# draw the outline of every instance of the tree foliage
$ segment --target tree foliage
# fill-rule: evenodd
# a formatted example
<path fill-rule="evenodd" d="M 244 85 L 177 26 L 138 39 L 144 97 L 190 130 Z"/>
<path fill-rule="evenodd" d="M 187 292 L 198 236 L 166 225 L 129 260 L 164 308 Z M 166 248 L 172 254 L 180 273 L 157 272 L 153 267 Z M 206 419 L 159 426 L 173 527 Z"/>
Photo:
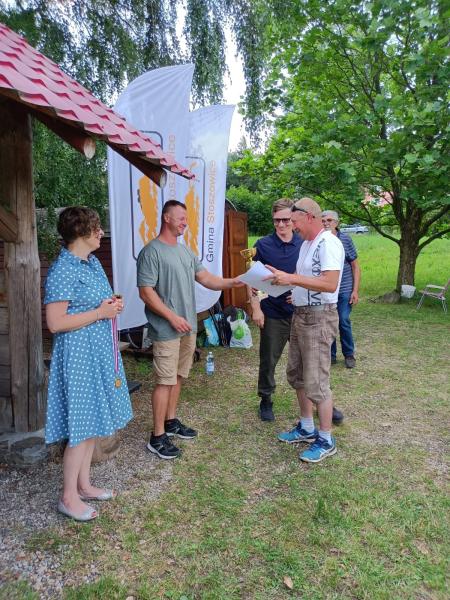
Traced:
<path fill-rule="evenodd" d="M 272 199 L 264 192 L 260 183 L 256 158 L 247 147 L 244 138 L 240 143 L 236 151 L 229 153 L 228 158 L 226 198 L 239 210 L 247 213 L 248 227 L 250 235 L 268 235 L 273 229 L 273 225 L 271 207 L 277 197 Z"/>
<path fill-rule="evenodd" d="M 274 51 L 268 59 L 263 108 L 273 114 L 274 134 L 260 164 L 260 174 L 266 190 L 289 195 L 313 194 L 350 217 L 365 220 L 400 246 L 398 286 L 405 283 L 413 284 L 415 263 L 419 252 L 434 239 L 450 231 L 448 220 L 450 202 L 448 190 L 449 150 L 449 38 L 446 20 L 450 14 L 439 0 L 305 0 L 286 3 L 267 35 Z M 381 209 L 362 201 L 368 196 L 389 198 L 391 204 Z M 400 233 L 398 238 L 384 231 L 382 224 L 398 225 Z M 271 10 L 278 10 L 279 2 L 274 0 Z"/>
<path fill-rule="evenodd" d="M 133 79 L 147 69 L 191 60 L 196 66 L 193 89 L 193 103 L 218 102 L 222 97 L 222 80 L 226 72 L 225 45 L 227 28 L 232 31 L 242 59 L 246 83 L 245 114 L 255 141 L 264 124 L 271 123 L 274 133 L 263 156 L 252 158 L 248 151 L 232 169 L 235 200 L 264 208 L 275 198 L 286 195 L 314 194 L 349 217 L 365 220 L 400 246 L 399 284 L 413 283 L 416 257 L 428 243 L 449 231 L 448 218 L 450 207 L 447 183 L 449 163 L 449 36 L 446 24 L 450 13 L 444 0 L 200 0 L 18 0 L 14 3 L 0 0 L 0 19 L 20 33 L 108 104 Z M 36 126 L 36 193 L 38 205 L 52 207 L 58 203 L 81 202 L 99 205 L 106 194 L 104 147 L 92 163 L 85 162 L 40 126 Z M 389 198 L 390 203 L 382 209 L 371 203 L 362 203 L 365 197 Z M 398 239 L 382 226 L 393 225 L 401 232 Z M 46 157 L 57 165 L 50 174 Z M 243 185 L 251 192 L 251 198 L 241 189 Z M 184 25 L 182 40 L 179 35 L 181 21 Z M 245 170 L 252 175 L 245 183 Z"/>
<path fill-rule="evenodd" d="M 231 186 L 227 191 L 227 199 L 232 202 L 236 209 L 247 213 L 248 225 L 248 230 L 250 235 L 267 235 L 273 229 L 273 225 L 271 213 L 271 205 L 261 192 L 253 192 L 244 186 Z"/>
<path fill-rule="evenodd" d="M 252 2 L 248 0 L 74 0 L 68 2 L 57 0 L 0 0 L 0 20 L 15 30 L 108 105 L 112 105 L 117 96 L 131 80 L 149 69 L 191 61 L 195 66 L 193 85 L 193 101 L 195 105 L 220 102 L 222 98 L 223 80 L 227 68 L 225 57 L 227 27 L 235 34 L 238 49 L 248 61 L 257 46 L 254 28 Z M 76 203 L 88 204 L 98 208 L 107 204 L 106 183 L 106 150 L 104 145 L 98 144 L 96 158 L 88 162 L 39 124 L 35 124 L 34 133 L 36 202 L 38 207 L 53 207 Z M 260 85 L 255 68 L 251 66 L 245 70 L 249 89 L 253 85 Z"/>

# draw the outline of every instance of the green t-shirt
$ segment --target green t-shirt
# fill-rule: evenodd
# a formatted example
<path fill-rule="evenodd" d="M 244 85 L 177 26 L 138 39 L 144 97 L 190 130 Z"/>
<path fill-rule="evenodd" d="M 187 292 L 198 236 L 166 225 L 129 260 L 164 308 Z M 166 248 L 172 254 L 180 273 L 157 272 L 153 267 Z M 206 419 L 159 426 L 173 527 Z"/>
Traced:
<path fill-rule="evenodd" d="M 195 274 L 205 269 L 200 261 L 191 250 L 182 244 L 170 245 L 162 242 L 156 238 L 150 242 L 140 251 L 137 262 L 137 287 L 152 287 L 165 305 L 169 307 L 173 312 L 187 320 L 191 326 L 194 334 L 197 330 L 197 318 L 195 304 Z M 182 335 L 175 330 L 166 319 L 156 314 L 146 307 L 145 312 L 149 325 L 149 336 L 154 341 L 164 341 L 177 338 Z"/>

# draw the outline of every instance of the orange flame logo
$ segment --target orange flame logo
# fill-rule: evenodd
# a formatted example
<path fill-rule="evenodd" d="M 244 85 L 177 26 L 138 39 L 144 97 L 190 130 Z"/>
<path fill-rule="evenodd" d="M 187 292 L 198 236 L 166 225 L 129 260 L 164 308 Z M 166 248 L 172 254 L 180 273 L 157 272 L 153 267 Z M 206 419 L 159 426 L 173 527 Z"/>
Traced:
<path fill-rule="evenodd" d="M 185 202 L 187 210 L 187 218 L 188 226 L 184 234 L 184 239 L 186 246 L 192 250 L 196 256 L 199 256 L 198 239 L 200 222 L 199 224 L 200 203 L 200 199 L 195 187 L 195 180 L 191 180 L 189 183 L 189 188 L 185 197 Z M 197 162 L 193 162 L 188 168 L 192 171 L 197 166 Z"/>
<path fill-rule="evenodd" d="M 139 181 L 138 198 L 143 216 L 143 219 L 139 227 L 139 233 L 143 243 L 145 245 L 157 236 L 158 201 L 158 189 L 155 183 L 146 177 L 141 177 Z"/>

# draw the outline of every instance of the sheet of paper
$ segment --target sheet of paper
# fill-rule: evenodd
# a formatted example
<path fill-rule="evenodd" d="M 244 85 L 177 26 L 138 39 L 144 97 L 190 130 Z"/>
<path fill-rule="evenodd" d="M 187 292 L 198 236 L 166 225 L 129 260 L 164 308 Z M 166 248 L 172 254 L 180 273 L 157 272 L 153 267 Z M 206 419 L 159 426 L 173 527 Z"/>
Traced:
<path fill-rule="evenodd" d="M 262 280 L 267 276 L 271 275 L 271 271 L 264 266 L 260 261 L 256 261 L 248 271 L 242 275 L 239 276 L 239 279 L 251 287 L 264 292 L 273 297 L 277 297 L 293 289 L 291 286 L 271 285 L 270 280 Z"/>

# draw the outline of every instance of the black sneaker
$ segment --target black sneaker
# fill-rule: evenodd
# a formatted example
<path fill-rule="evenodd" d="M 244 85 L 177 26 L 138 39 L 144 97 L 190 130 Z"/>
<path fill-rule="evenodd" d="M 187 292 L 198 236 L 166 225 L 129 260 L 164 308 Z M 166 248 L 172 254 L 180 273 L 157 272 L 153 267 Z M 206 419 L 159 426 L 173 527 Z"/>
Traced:
<path fill-rule="evenodd" d="M 168 436 L 164 434 L 159 436 L 155 436 L 152 434 L 149 442 L 147 445 L 148 450 L 162 459 L 169 460 L 177 458 L 181 455 L 181 450 L 172 444 Z"/>
<path fill-rule="evenodd" d="M 339 425 L 343 422 L 344 418 L 343 412 L 333 406 L 333 410 L 332 419 L 333 424 L 338 425 Z"/>
<path fill-rule="evenodd" d="M 167 421 L 165 421 L 165 430 L 166 434 L 170 437 L 175 436 L 182 439 L 192 439 L 198 436 L 197 431 L 182 424 L 179 419 L 175 418 Z"/>
<path fill-rule="evenodd" d="M 274 421 L 275 417 L 273 411 L 273 404 L 270 398 L 266 398 L 262 397 L 260 404 L 259 411 L 259 416 L 262 421 Z"/>
<path fill-rule="evenodd" d="M 337 364 L 337 358 L 335 357 L 331 357 L 331 365 L 333 365 Z"/>

